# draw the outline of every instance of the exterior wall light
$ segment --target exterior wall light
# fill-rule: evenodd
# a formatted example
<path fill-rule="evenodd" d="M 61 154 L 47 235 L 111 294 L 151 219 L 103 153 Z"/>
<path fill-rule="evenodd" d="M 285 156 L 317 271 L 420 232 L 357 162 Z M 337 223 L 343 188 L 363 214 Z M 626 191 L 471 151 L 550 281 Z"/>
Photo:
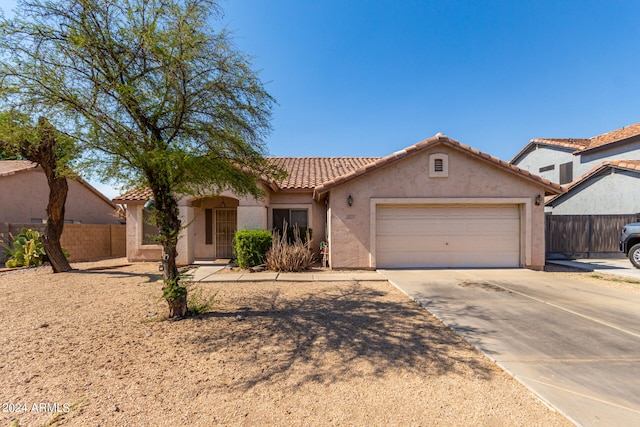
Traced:
<path fill-rule="evenodd" d="M 154 199 L 148 199 L 145 204 L 144 203 L 143 209 L 148 210 L 155 208 L 155 203 Z"/>
<path fill-rule="evenodd" d="M 543 196 L 540 194 L 538 194 L 535 199 L 535 205 L 539 206 L 540 205 L 542 204 L 543 200 Z"/>
<path fill-rule="evenodd" d="M 347 202 L 349 207 L 351 207 L 353 203 L 353 198 L 351 194 L 347 197 Z"/>

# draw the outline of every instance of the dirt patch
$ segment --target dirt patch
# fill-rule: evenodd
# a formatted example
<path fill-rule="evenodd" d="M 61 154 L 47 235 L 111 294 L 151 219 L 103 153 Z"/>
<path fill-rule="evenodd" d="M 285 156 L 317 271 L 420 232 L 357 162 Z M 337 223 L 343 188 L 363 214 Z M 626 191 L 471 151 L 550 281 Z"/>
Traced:
<path fill-rule="evenodd" d="M 571 267 L 554 264 L 546 264 L 545 271 L 558 276 L 573 280 L 577 280 L 596 285 L 606 287 L 636 294 L 640 294 L 640 281 L 626 277 L 609 274 L 605 274 L 594 272 L 585 271 Z"/>
<path fill-rule="evenodd" d="M 279 282 L 239 283 L 207 283 L 199 286 L 203 297 L 217 300 L 210 313 L 176 322 L 167 321 L 156 263 L 142 263 L 98 271 L 99 264 L 83 264 L 84 270 L 54 275 L 46 268 L 0 274 L 0 373 L 2 377 L 0 425 L 6 426 L 16 419 L 20 426 L 42 425 L 51 421 L 67 426 L 339 425 L 525 425 L 566 426 L 571 424 L 537 400 L 531 393 L 433 317 L 386 282 L 285 283 Z"/>

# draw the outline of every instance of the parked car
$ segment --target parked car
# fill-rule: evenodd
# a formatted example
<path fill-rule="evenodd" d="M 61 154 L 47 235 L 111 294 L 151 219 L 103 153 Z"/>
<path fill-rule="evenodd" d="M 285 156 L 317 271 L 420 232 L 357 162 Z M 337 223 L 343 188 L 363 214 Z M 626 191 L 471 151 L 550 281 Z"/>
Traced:
<path fill-rule="evenodd" d="M 619 246 L 620 246 L 620 250 L 626 254 L 631 262 L 636 268 L 640 268 L 640 222 L 636 223 L 631 223 L 623 226 Z"/>

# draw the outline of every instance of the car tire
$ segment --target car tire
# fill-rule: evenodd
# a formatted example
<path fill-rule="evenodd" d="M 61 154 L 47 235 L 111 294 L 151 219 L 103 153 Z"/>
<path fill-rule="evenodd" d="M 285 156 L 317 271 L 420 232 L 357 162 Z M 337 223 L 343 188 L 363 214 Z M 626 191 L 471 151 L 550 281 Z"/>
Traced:
<path fill-rule="evenodd" d="M 631 262 L 635 267 L 640 269 L 640 244 L 635 244 L 630 250 L 628 254 L 629 259 Z"/>

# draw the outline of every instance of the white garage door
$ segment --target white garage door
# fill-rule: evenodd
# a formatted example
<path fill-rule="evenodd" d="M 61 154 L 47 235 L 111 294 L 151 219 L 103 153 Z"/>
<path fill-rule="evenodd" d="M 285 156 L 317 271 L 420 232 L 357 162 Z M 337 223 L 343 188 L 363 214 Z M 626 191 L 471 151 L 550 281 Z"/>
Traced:
<path fill-rule="evenodd" d="M 411 205 L 409 206 L 378 206 L 376 212 L 376 263 L 378 268 L 410 267 L 520 267 L 520 213 L 518 205 L 443 206 L 433 205 Z"/>

